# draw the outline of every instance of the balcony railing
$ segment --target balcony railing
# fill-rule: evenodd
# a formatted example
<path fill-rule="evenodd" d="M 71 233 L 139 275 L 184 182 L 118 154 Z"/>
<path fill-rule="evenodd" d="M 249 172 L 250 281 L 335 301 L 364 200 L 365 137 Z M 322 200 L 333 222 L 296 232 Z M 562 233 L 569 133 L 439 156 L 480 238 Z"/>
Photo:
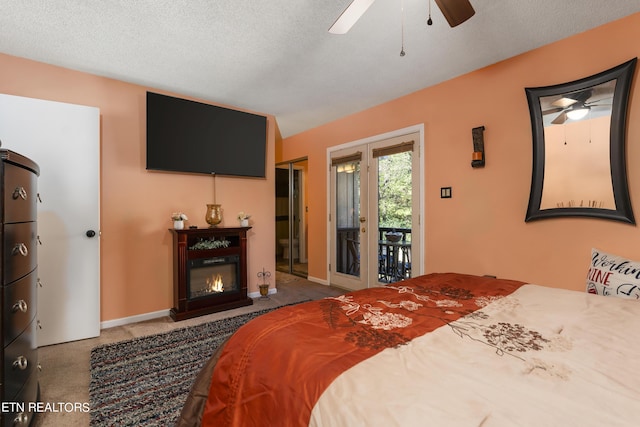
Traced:
<path fill-rule="evenodd" d="M 391 283 L 411 277 L 411 228 L 378 227 L 378 281 L 385 283 Z M 348 228 L 338 228 L 337 233 L 336 260 L 336 271 L 342 273 L 356 276 L 360 276 L 360 258 L 359 227 L 350 227 Z M 389 242 L 385 237 L 386 232 L 401 232 L 401 239 L 397 242 Z"/>

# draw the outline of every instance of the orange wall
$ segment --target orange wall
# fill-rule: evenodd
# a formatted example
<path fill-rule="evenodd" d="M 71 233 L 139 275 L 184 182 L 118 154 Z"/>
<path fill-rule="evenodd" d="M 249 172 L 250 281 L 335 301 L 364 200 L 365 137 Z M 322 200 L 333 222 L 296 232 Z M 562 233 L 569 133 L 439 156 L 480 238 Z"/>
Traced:
<path fill-rule="evenodd" d="M 213 179 L 209 176 L 145 171 L 146 155 L 146 90 L 162 91 L 56 67 L 20 58 L 0 54 L 0 93 L 99 107 L 101 114 L 101 311 L 101 319 L 105 321 L 168 309 L 173 306 L 172 281 L 172 247 L 170 213 L 184 211 L 190 219 L 186 225 L 205 226 L 206 203 L 211 203 L 213 196 Z M 237 226 L 236 214 L 240 211 L 250 213 L 253 229 L 248 233 L 249 292 L 258 292 L 256 274 L 264 268 L 275 273 L 274 230 L 273 220 L 275 213 L 273 167 L 267 166 L 267 179 L 251 179 L 216 177 L 216 198 L 223 208 L 223 226 Z M 274 165 L 276 125 L 273 116 L 268 116 L 268 165 Z"/>
<path fill-rule="evenodd" d="M 425 229 L 425 273 L 452 271 L 476 274 L 489 274 L 541 284 L 579 290 L 584 289 L 591 248 L 596 247 L 634 259 L 640 259 L 640 230 L 635 226 L 600 219 L 580 218 L 550 219 L 525 223 L 532 171 L 532 142 L 530 118 L 524 88 L 558 84 L 598 73 L 640 55 L 640 13 L 535 50 L 285 139 L 279 148 L 277 161 L 309 156 L 309 192 L 315 196 L 309 199 L 310 260 L 309 275 L 324 281 L 327 277 L 326 238 L 326 148 L 423 123 L 425 130 Z M 627 165 L 640 165 L 640 89 L 637 70 L 631 96 L 627 140 Z M 486 168 L 474 169 L 470 166 L 472 146 L 471 128 L 485 126 L 484 136 L 487 159 Z M 636 217 L 640 218 L 640 168 L 628 166 L 628 180 Z M 453 199 L 440 199 L 439 187 L 453 186 Z"/>

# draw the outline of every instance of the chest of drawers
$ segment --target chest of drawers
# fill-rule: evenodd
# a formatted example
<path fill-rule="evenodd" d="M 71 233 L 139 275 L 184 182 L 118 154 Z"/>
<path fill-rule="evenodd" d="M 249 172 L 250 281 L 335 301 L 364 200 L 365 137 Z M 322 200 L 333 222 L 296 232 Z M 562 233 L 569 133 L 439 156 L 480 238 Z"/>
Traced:
<path fill-rule="evenodd" d="M 39 392 L 36 336 L 37 236 L 37 178 L 39 174 L 38 165 L 29 159 L 10 150 L 0 149 L 0 239 L 0 262 L 1 290 L 0 295 L 2 315 L 0 331 L 3 350 L 0 355 L 0 392 L 3 404 L 2 419 L 2 426 L 25 426 L 31 423 L 33 415 L 29 409 L 30 403 L 37 402 Z"/>

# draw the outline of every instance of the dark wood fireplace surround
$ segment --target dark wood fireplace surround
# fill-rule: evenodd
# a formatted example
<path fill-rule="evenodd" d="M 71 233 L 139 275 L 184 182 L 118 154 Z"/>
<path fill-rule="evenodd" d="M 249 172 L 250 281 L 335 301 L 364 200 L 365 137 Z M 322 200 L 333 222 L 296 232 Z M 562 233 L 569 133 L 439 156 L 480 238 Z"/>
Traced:
<path fill-rule="evenodd" d="M 174 307 L 169 311 L 173 320 L 178 321 L 203 315 L 249 305 L 253 303 L 252 299 L 247 296 L 247 231 L 252 227 L 237 227 L 233 228 L 217 227 L 209 228 L 192 228 L 180 230 L 171 229 L 173 237 L 173 270 L 174 292 Z M 188 281 L 190 272 L 188 264 L 190 260 L 239 255 L 239 292 L 225 292 L 208 296 L 189 299 Z M 214 249 L 188 249 L 201 240 L 228 240 L 230 243 L 228 247 L 222 247 Z"/>

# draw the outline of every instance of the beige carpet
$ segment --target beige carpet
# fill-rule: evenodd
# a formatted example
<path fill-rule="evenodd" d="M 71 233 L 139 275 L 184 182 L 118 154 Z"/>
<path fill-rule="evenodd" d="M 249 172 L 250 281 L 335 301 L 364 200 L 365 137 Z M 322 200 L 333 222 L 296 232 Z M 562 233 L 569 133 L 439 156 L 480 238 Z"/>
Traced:
<path fill-rule="evenodd" d="M 318 299 L 328 296 L 344 294 L 344 290 L 321 285 L 279 271 L 276 276 L 276 285 L 278 292 L 267 299 L 255 299 L 253 305 L 190 319 L 175 323 L 169 316 L 148 321 L 102 330 L 100 337 L 39 348 L 39 359 L 42 369 L 39 376 L 42 402 L 55 404 L 69 402 L 89 405 L 89 384 L 90 378 L 89 367 L 90 351 L 95 346 L 163 332 L 246 313 L 311 299 Z M 47 412 L 39 414 L 32 425 L 36 427 L 88 427 L 90 418 L 89 413 L 80 411 L 72 412 L 59 411 L 61 412 Z"/>

